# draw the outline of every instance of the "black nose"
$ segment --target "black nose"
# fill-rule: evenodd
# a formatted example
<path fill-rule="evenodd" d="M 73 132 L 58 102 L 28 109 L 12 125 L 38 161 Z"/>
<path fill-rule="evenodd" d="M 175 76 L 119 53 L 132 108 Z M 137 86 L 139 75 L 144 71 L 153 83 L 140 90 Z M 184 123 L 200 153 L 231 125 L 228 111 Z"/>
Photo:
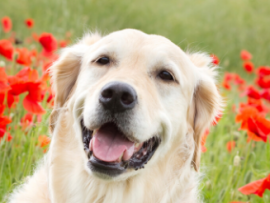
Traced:
<path fill-rule="evenodd" d="M 99 100 L 101 104 L 102 104 L 104 108 L 114 113 L 119 113 L 125 111 L 134 107 L 137 101 L 137 95 L 135 90 L 129 85 L 125 83 L 121 82 L 110 82 L 103 87 L 100 94 Z"/>

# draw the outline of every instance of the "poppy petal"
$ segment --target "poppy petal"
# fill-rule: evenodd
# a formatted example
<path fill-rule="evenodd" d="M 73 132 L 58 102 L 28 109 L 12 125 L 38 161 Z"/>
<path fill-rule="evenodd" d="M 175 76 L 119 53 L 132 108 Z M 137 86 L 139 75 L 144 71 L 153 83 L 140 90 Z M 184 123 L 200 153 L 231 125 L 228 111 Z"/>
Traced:
<path fill-rule="evenodd" d="M 44 114 L 45 112 L 45 111 L 42 107 L 37 101 L 31 100 L 31 99 L 28 95 L 24 98 L 23 103 L 23 105 L 26 110 L 31 113 L 36 114 Z"/>

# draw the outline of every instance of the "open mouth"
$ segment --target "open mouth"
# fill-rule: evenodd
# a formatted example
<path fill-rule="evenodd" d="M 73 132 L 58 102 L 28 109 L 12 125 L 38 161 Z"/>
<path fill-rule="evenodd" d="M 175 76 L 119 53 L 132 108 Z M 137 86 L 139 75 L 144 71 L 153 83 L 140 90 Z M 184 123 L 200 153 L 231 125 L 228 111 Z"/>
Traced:
<path fill-rule="evenodd" d="M 119 129 L 115 123 L 111 122 L 103 124 L 99 129 L 92 131 L 85 127 L 82 120 L 81 123 L 84 149 L 88 156 L 89 160 L 88 165 L 92 171 L 105 174 L 111 176 L 116 176 L 121 174 L 127 170 L 128 168 L 137 170 L 144 167 L 145 164 L 150 160 L 160 143 L 160 138 L 155 136 L 146 141 L 142 143 L 136 143 L 129 140 Z"/>

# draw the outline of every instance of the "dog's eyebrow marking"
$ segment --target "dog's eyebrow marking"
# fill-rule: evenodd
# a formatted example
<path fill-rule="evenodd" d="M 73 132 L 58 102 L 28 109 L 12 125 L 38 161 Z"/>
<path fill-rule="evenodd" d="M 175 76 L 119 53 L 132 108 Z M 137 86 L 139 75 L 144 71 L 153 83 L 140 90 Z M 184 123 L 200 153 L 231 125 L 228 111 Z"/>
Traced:
<path fill-rule="evenodd" d="M 174 81 L 178 84 L 183 85 L 181 84 L 182 78 L 182 76 L 181 71 L 180 71 L 178 66 L 172 61 L 166 62 L 162 61 L 160 62 L 156 62 L 153 69 L 149 74 L 150 75 L 157 72 L 164 70 L 166 70 L 172 74 L 173 74 L 174 79 L 175 79 Z"/>
<path fill-rule="evenodd" d="M 104 45 L 100 47 L 93 51 L 93 54 L 90 55 L 89 59 L 86 60 L 87 64 L 91 64 L 89 63 L 93 62 L 99 58 L 97 57 L 107 56 L 111 58 L 113 61 L 115 58 L 115 53 L 110 49 L 112 48 L 108 46 L 108 44 L 107 44 L 105 45 Z"/>

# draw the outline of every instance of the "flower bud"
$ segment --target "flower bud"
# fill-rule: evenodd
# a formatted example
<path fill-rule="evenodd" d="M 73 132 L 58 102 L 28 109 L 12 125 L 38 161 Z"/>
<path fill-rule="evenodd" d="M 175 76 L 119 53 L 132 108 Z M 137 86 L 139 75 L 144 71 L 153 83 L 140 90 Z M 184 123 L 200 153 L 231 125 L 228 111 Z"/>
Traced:
<path fill-rule="evenodd" d="M 0 61 L 0 67 L 5 67 L 6 65 L 7 64 L 3 61 Z"/>
<path fill-rule="evenodd" d="M 237 154 L 234 158 L 233 163 L 235 167 L 236 165 L 236 167 L 240 165 L 241 158 L 240 157 L 238 154 L 238 151 Z"/>

